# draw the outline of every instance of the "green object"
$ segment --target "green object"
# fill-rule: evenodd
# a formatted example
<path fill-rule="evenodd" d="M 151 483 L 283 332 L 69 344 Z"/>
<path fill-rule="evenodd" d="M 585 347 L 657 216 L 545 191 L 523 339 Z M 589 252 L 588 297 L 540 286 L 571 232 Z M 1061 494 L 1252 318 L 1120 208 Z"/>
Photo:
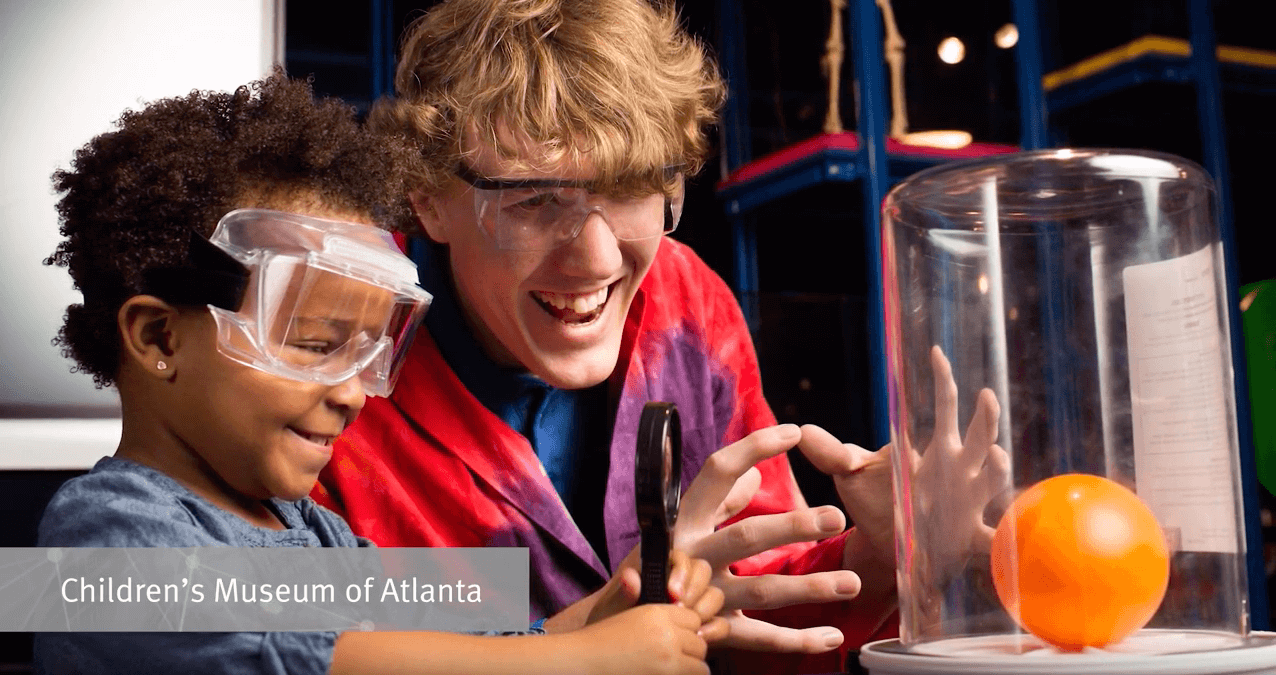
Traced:
<path fill-rule="evenodd" d="M 1243 286 L 1240 290 L 1243 330 L 1249 389 L 1254 448 L 1259 482 L 1271 493 L 1276 494 L 1276 280 L 1267 280 Z"/>

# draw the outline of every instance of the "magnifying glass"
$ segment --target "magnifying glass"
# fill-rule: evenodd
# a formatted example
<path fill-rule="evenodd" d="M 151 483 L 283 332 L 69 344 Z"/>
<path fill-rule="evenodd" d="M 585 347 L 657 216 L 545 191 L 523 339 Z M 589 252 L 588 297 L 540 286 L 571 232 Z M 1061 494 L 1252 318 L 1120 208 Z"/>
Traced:
<path fill-rule="evenodd" d="M 668 560 L 672 545 L 673 530 L 679 506 L 681 487 L 681 432 L 679 415 L 674 404 L 665 402 L 650 402 L 645 405 L 639 423 L 637 443 L 635 478 L 637 515 L 640 528 L 641 588 L 638 604 L 661 603 L 668 602 Z"/>

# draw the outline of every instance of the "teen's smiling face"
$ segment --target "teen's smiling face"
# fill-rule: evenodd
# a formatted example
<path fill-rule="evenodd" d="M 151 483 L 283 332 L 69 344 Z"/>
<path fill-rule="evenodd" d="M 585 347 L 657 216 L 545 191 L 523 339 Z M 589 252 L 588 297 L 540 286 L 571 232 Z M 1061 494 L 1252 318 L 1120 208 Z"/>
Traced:
<path fill-rule="evenodd" d="M 602 213 L 589 213 L 575 238 L 551 250 L 525 251 L 501 250 L 492 236 L 483 230 L 477 213 L 475 188 L 457 177 L 440 193 L 414 197 L 418 215 L 431 239 L 448 246 L 453 280 L 465 318 L 488 355 L 504 366 L 520 366 L 553 386 L 569 389 L 589 387 L 606 380 L 616 367 L 625 319 L 640 284 L 650 268 L 663 237 L 626 241 L 618 239 Z M 493 151 L 476 148 L 467 167 L 480 176 L 505 181 L 536 179 L 588 182 L 593 176 L 587 162 L 562 162 L 548 170 L 530 170 L 499 159 Z M 664 196 L 645 199 L 645 214 L 658 228 L 664 217 Z"/>

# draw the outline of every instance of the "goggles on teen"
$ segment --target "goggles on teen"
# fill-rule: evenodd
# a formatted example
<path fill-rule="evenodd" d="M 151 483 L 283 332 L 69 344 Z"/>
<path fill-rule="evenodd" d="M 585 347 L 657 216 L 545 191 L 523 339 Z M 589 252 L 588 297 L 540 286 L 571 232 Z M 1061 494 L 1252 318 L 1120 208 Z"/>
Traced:
<path fill-rule="evenodd" d="M 462 163 L 455 173 L 474 189 L 475 211 L 480 227 L 499 249 L 515 251 L 543 251 L 555 249 L 575 239 L 590 216 L 596 213 L 606 222 L 617 239 L 627 241 L 649 239 L 673 232 L 677 227 L 683 208 L 685 193 L 681 175 L 671 168 L 678 181 L 674 195 L 658 193 L 633 197 L 610 197 L 600 194 L 591 182 L 550 179 L 499 179 L 483 177 Z"/>
<path fill-rule="evenodd" d="M 416 264 L 400 253 L 391 235 L 373 226 L 261 209 L 240 209 L 224 215 L 209 239 L 191 235 L 191 267 L 153 270 L 146 277 L 148 292 L 175 304 L 207 304 L 218 328 L 218 350 L 229 359 L 276 376 L 333 386 L 359 375 L 367 394 L 386 397 L 391 391 L 413 335 L 433 296 L 417 286 Z"/>

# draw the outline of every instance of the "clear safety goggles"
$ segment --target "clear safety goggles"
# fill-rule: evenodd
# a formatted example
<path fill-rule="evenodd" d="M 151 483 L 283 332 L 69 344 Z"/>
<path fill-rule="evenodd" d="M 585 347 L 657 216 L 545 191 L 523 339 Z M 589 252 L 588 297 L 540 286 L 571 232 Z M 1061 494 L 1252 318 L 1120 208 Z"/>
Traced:
<path fill-rule="evenodd" d="M 474 188 L 476 215 L 481 228 L 499 249 L 515 251 L 543 251 L 555 249 L 575 239 L 590 216 L 596 213 L 606 222 L 617 239 L 625 241 L 645 240 L 670 233 L 676 229 L 683 209 L 685 190 L 680 176 L 675 169 L 669 170 L 678 177 L 678 187 L 673 195 L 658 193 L 625 198 L 603 196 L 588 182 L 551 179 L 494 179 L 481 176 L 461 163 L 456 175 Z"/>
<path fill-rule="evenodd" d="M 399 251 L 391 235 L 373 226 L 261 209 L 241 209 L 223 216 L 209 240 L 193 236 L 191 257 L 199 273 L 159 280 L 158 286 L 180 284 L 164 294 L 186 304 L 207 304 L 218 328 L 218 350 L 228 358 L 267 373 L 291 379 L 336 386 L 357 375 L 370 396 L 387 396 L 392 390 L 411 339 L 433 297 L 417 285 L 416 265 Z"/>

